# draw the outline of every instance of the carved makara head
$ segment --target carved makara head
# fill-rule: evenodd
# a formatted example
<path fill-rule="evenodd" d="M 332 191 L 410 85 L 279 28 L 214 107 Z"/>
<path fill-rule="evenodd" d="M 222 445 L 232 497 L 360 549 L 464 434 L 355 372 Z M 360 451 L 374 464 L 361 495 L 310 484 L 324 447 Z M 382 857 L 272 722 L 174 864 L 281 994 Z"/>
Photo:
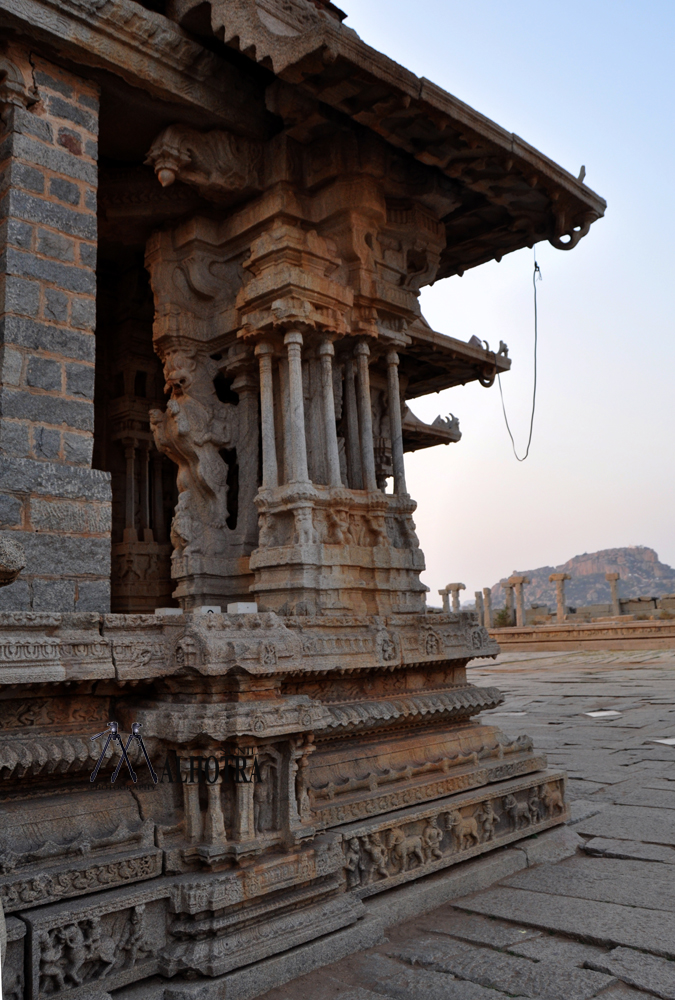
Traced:
<path fill-rule="evenodd" d="M 184 353 L 173 353 L 166 356 L 164 364 L 164 373 L 166 381 L 164 392 L 171 392 L 174 398 L 184 395 L 193 383 L 196 366 L 196 361 Z"/>

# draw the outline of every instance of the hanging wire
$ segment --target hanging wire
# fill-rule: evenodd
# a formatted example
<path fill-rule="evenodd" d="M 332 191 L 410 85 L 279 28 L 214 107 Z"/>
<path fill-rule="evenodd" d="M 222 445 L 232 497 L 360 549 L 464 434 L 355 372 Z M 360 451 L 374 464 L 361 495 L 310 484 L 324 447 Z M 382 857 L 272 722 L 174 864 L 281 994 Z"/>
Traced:
<path fill-rule="evenodd" d="M 525 453 L 522 457 L 518 456 L 513 435 L 509 423 L 506 411 L 501 383 L 500 372 L 497 376 L 502 408 L 507 430 L 512 444 L 514 455 L 519 462 L 523 462 L 528 457 L 533 433 L 533 426 L 536 403 L 537 377 L 538 318 L 537 307 L 537 280 L 542 280 L 541 272 L 536 257 L 536 248 L 533 248 L 534 261 L 533 274 L 534 322 L 534 367 L 532 406 L 528 440 Z"/>

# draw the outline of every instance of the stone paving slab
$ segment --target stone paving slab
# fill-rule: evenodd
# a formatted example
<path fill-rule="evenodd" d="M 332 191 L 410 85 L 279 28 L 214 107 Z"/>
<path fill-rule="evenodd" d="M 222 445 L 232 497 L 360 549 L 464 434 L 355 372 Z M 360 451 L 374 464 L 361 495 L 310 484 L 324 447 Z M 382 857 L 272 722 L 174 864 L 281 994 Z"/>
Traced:
<path fill-rule="evenodd" d="M 675 1000 L 675 963 L 629 948 L 616 948 L 603 958 L 592 959 L 593 967 L 617 976 L 630 985 L 647 990 L 666 1000 Z"/>
<path fill-rule="evenodd" d="M 429 932 L 447 935 L 462 940 L 499 949 L 540 936 L 541 932 L 475 915 L 460 913 L 451 906 L 445 906 L 416 922 L 416 930 L 420 932 Z"/>
<path fill-rule="evenodd" d="M 660 866 L 647 861 L 622 859 L 597 859 L 589 857 L 574 857 L 554 865 L 543 865 L 517 873 L 504 880 L 502 884 L 541 893 L 621 904 L 630 907 L 641 907 L 675 914 L 675 878 L 668 877 Z"/>
<path fill-rule="evenodd" d="M 590 942 L 608 946 L 622 945 L 645 950 L 669 958 L 675 958 L 675 920 L 665 920 L 663 911 L 590 900 L 560 896 L 501 886 L 455 904 L 460 909 L 522 923 L 527 926 L 558 932 Z"/>
<path fill-rule="evenodd" d="M 579 834 L 594 837 L 598 836 L 614 839 L 623 839 L 658 844 L 675 845 L 675 819 L 669 809 L 617 805 L 606 808 L 601 814 L 590 818 L 577 825 L 576 829 Z"/>
<path fill-rule="evenodd" d="M 372 989 L 396 1000 L 499 1000 L 509 995 L 466 980 L 456 979 L 445 973 L 423 969 L 414 968 L 401 964 L 386 956 L 377 954 L 370 956 L 360 957 L 357 967 L 359 975 Z"/>
<path fill-rule="evenodd" d="M 599 971 L 605 971 L 601 966 L 602 961 L 608 953 L 605 949 L 573 940 L 540 933 L 535 937 L 510 945 L 507 950 L 512 953 L 537 961 L 547 961 L 580 968 L 586 967 L 584 963 L 597 962 Z M 587 968 L 596 968 L 588 964 Z"/>
<path fill-rule="evenodd" d="M 419 966 L 452 975 L 513 996 L 540 997 L 544 1000 L 589 1000 L 603 989 L 616 983 L 616 978 L 593 971 L 583 970 L 544 960 L 535 961 L 514 955 L 510 955 L 456 941 L 435 937 L 418 940 L 391 953 L 398 958 L 414 966 Z"/>
<path fill-rule="evenodd" d="M 622 858 L 675 864 L 675 849 L 669 846 L 650 844 L 627 840 L 618 840 L 596 837 L 585 842 L 584 849 L 587 854 L 610 858 Z"/>

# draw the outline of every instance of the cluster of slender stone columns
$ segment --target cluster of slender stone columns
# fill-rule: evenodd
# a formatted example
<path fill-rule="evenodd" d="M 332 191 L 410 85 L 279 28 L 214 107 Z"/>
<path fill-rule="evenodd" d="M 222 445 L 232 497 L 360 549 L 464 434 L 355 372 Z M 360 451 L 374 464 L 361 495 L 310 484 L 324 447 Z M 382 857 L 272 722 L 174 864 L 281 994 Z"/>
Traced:
<path fill-rule="evenodd" d="M 354 348 L 354 357 L 346 359 L 344 381 L 344 403 L 346 422 L 348 481 L 352 489 L 377 490 L 369 370 L 370 349 L 366 342 L 360 340 Z M 287 355 L 279 360 L 279 373 L 283 434 L 284 478 L 289 483 L 309 483 L 303 392 L 302 365 L 303 334 L 297 331 L 288 331 L 283 339 Z M 276 444 L 274 402 L 274 365 L 275 347 L 264 340 L 254 349 L 259 362 L 263 467 L 262 488 L 274 488 L 280 484 Z M 318 348 L 321 376 L 321 407 L 328 485 L 334 487 L 342 486 L 333 385 L 333 362 L 335 351 L 331 336 L 325 336 Z M 400 392 L 398 372 L 399 359 L 396 351 L 390 350 L 387 355 L 389 411 L 394 482 L 394 492 L 399 495 L 407 493 L 404 467 Z"/>
<path fill-rule="evenodd" d="M 151 447 L 148 441 L 125 441 L 124 449 L 126 464 L 125 503 L 125 525 L 123 537 L 124 542 L 135 542 L 139 540 L 139 531 L 136 524 L 136 482 L 138 476 L 140 500 L 140 541 L 162 541 L 164 533 L 164 513 L 162 497 L 162 476 L 161 455 L 155 452 L 152 457 L 153 497 L 152 512 L 150 501 L 150 483 L 151 479 L 150 460 Z"/>

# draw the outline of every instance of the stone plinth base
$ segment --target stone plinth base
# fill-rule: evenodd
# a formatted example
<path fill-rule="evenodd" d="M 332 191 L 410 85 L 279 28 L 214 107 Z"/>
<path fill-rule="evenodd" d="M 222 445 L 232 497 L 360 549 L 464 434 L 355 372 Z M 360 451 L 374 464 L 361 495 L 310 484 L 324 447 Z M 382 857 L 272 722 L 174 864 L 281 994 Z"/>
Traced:
<path fill-rule="evenodd" d="M 622 616 L 612 620 L 577 624 L 568 623 L 551 625 L 518 627 L 490 630 L 491 636 L 497 641 L 504 652 L 572 652 L 588 650 L 624 650 L 675 649 L 675 619 L 637 621 Z"/>

